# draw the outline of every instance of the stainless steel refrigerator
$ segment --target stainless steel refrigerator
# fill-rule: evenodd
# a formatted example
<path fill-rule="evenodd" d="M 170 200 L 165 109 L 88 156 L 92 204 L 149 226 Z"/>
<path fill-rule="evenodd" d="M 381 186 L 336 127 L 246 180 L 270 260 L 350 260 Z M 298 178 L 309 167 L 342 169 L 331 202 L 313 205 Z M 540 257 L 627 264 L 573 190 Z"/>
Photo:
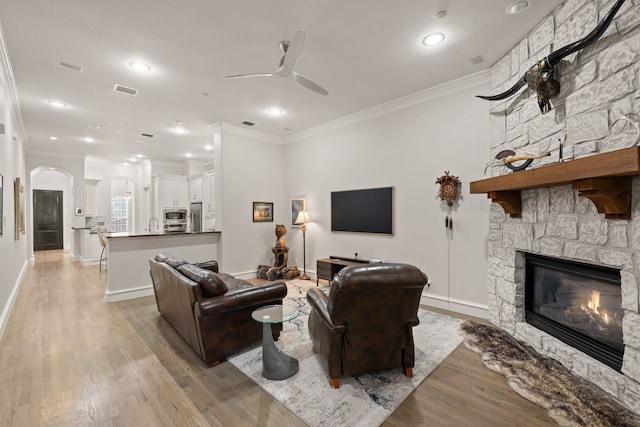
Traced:
<path fill-rule="evenodd" d="M 196 203 L 190 203 L 190 212 L 191 232 L 202 232 L 202 202 Z"/>

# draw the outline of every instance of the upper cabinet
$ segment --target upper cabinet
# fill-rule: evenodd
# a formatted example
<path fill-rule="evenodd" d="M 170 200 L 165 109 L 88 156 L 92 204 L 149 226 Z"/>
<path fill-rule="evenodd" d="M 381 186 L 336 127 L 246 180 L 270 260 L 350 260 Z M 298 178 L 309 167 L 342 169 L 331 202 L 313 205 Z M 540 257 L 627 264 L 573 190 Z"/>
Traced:
<path fill-rule="evenodd" d="M 189 202 L 203 202 L 205 193 L 205 184 L 209 184 L 205 180 L 206 174 L 196 174 L 188 177 L 189 189 Z"/>
<path fill-rule="evenodd" d="M 187 178 L 183 176 L 159 174 L 152 177 L 153 183 L 153 195 L 154 215 L 160 218 L 164 209 L 177 208 L 188 208 L 189 202 L 189 195 Z"/>
<path fill-rule="evenodd" d="M 97 187 L 99 180 L 85 179 L 85 216 L 90 217 L 98 215 L 97 196 Z"/>

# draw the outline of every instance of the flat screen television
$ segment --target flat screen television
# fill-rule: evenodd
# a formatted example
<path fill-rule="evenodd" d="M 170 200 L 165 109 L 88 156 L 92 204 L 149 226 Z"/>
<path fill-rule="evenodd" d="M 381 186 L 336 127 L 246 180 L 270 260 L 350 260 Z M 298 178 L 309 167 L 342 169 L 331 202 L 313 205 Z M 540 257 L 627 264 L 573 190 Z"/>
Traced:
<path fill-rule="evenodd" d="M 356 232 L 386 234 L 393 234 L 393 187 L 378 188 L 331 192 L 331 231 Z"/>

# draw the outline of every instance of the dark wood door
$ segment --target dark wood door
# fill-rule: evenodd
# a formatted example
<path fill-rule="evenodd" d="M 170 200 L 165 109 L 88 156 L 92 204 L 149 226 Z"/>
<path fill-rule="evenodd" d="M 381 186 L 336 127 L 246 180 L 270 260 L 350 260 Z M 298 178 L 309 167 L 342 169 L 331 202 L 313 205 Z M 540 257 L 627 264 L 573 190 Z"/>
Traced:
<path fill-rule="evenodd" d="M 51 190 L 34 190 L 34 251 L 58 249 L 63 249 L 63 192 Z"/>

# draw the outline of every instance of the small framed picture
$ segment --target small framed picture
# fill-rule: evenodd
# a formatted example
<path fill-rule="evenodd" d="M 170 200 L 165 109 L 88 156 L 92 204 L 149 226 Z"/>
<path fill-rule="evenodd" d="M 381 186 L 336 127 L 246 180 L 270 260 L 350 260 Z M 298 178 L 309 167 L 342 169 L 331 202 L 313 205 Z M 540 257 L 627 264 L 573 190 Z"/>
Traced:
<path fill-rule="evenodd" d="M 83 208 L 81 207 L 76 207 L 75 210 L 75 215 L 80 216 L 84 215 L 83 214 Z"/>
<path fill-rule="evenodd" d="M 306 198 L 293 198 L 290 203 L 291 209 L 291 227 L 301 228 L 301 224 L 294 224 L 300 211 L 306 210 Z"/>
<path fill-rule="evenodd" d="M 253 202 L 253 222 L 273 222 L 273 202 Z"/>

